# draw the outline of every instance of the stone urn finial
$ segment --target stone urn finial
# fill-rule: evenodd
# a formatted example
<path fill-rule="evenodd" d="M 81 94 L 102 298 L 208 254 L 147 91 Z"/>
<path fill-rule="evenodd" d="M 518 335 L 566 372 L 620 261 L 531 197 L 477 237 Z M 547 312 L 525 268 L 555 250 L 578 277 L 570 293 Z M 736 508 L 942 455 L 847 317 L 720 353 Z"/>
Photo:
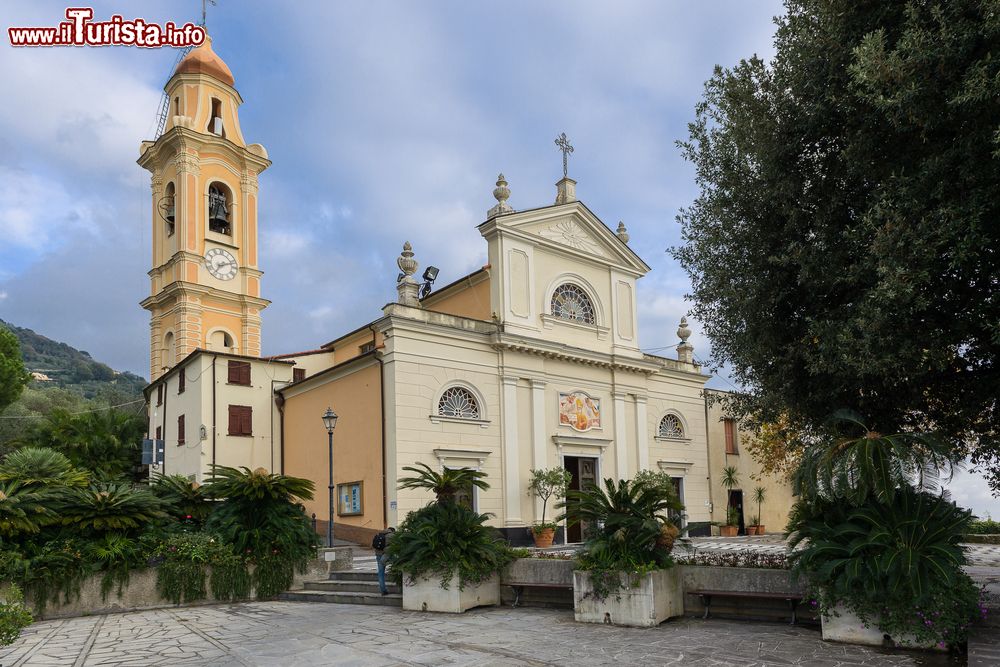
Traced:
<path fill-rule="evenodd" d="M 686 344 L 688 339 L 692 333 L 691 329 L 688 327 L 688 323 L 686 317 L 682 317 L 680 321 L 679 327 L 677 331 L 677 335 L 681 340 L 682 343 Z"/>
<path fill-rule="evenodd" d="M 403 249 L 397 261 L 401 273 L 397 281 L 397 302 L 403 305 L 413 307 L 420 307 L 418 282 L 412 277 L 419 265 L 415 259 L 411 244 L 407 241 L 403 244 Z"/>
<path fill-rule="evenodd" d="M 403 280 L 409 279 L 412 280 L 411 276 L 415 273 L 419 265 L 417 261 L 413 258 L 414 254 L 410 242 L 406 241 L 403 246 L 403 249 L 400 256 L 397 260 L 397 266 L 404 275 Z"/>
<path fill-rule="evenodd" d="M 501 214 L 514 212 L 514 210 L 507 202 L 511 193 L 504 175 L 501 173 L 497 176 L 496 186 L 492 193 L 498 203 L 487 212 L 487 219 L 494 217 Z"/>
<path fill-rule="evenodd" d="M 626 244 L 629 242 L 630 236 L 627 231 L 626 227 L 622 221 L 620 221 L 617 226 L 616 235 L 622 242 Z"/>
<path fill-rule="evenodd" d="M 691 336 L 692 332 L 688 325 L 686 317 L 682 317 L 680 323 L 677 334 L 681 341 L 677 348 L 678 360 L 684 363 L 694 364 L 693 346 L 688 342 L 688 338 Z"/>

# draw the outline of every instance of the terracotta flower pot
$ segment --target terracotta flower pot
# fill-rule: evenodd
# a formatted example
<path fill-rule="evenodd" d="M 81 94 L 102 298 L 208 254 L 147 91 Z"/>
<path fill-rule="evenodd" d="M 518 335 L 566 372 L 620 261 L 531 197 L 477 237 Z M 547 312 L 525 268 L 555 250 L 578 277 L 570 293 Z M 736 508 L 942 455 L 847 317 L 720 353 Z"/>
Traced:
<path fill-rule="evenodd" d="M 554 528 L 544 528 L 542 529 L 533 529 L 532 532 L 534 538 L 535 546 L 539 548 L 547 548 L 552 546 L 554 538 L 555 530 Z"/>
<path fill-rule="evenodd" d="M 758 527 L 754 525 L 748 525 L 747 527 L 747 531 L 748 535 L 757 535 L 758 533 Z"/>
<path fill-rule="evenodd" d="M 732 525 L 724 525 L 720 527 L 720 533 L 722 537 L 733 537 L 737 535 L 738 531 L 738 526 Z"/>
<path fill-rule="evenodd" d="M 764 535 L 766 534 L 765 529 L 765 525 L 761 524 L 756 526 L 756 530 L 757 530 L 756 534 L 759 535 Z"/>

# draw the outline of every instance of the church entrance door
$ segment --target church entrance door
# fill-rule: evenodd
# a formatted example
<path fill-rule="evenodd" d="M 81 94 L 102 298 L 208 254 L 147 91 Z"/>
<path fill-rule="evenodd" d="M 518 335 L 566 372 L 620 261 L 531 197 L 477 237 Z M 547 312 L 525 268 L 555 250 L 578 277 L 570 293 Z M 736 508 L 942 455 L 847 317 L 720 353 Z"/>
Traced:
<path fill-rule="evenodd" d="M 597 459 L 593 457 L 564 456 L 564 466 L 572 475 L 570 490 L 582 490 L 597 484 Z M 566 512 L 567 516 L 566 543 L 579 543 L 583 541 L 586 533 L 586 523 L 577 523 L 571 526 L 574 515 L 574 508 L 572 500 L 567 500 Z"/>

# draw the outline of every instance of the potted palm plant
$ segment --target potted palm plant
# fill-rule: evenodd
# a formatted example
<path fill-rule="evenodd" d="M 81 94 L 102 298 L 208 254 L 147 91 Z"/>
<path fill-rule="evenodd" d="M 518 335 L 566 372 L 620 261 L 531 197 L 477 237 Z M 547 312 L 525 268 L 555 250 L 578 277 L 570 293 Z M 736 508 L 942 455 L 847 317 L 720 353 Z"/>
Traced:
<path fill-rule="evenodd" d="M 766 498 L 766 489 L 762 486 L 758 486 L 754 489 L 753 498 L 758 506 L 758 513 L 753 517 L 751 529 L 751 534 L 764 535 L 766 527 L 760 523 L 760 518 L 762 510 L 762 504 Z"/>
<path fill-rule="evenodd" d="M 435 500 L 426 506 L 409 514 L 399 526 L 387 548 L 387 564 L 391 575 L 402 585 L 404 609 L 410 610 L 460 613 L 477 606 L 500 604 L 499 572 L 511 561 L 510 551 L 496 530 L 486 525 L 490 515 L 477 513 L 471 508 L 455 500 L 458 492 L 473 487 L 486 491 L 489 487 L 484 473 L 469 468 L 447 469 L 439 473 L 421 462 L 415 466 L 402 469 L 416 474 L 399 480 L 399 488 L 428 490 L 434 494 Z"/>
<path fill-rule="evenodd" d="M 829 427 L 832 436 L 807 448 L 793 476 L 793 487 L 799 498 L 789 518 L 791 557 L 796 575 L 805 577 L 817 595 L 824 639 L 881 646 L 887 641 L 901 647 L 943 648 L 961 645 L 978 611 L 978 590 L 962 568 L 967 559 L 960 543 L 972 514 L 954 504 L 942 492 L 938 482 L 941 471 L 948 472 L 957 464 L 947 444 L 928 434 L 908 433 L 884 436 L 867 428 L 857 417 L 840 413 Z"/>
<path fill-rule="evenodd" d="M 560 499 L 564 498 L 572 479 L 572 474 L 566 469 L 557 467 L 549 469 L 531 469 L 528 488 L 529 494 L 537 497 L 542 500 L 542 507 L 541 520 L 531 528 L 536 547 L 545 548 L 552 546 L 555 531 L 557 526 L 553 523 L 546 522 L 546 515 L 547 503 L 550 498 Z"/>
<path fill-rule="evenodd" d="M 568 491 L 566 500 L 556 504 L 561 508 L 572 502 L 573 514 L 570 522 L 587 522 L 594 527 L 577 561 L 579 568 L 574 573 L 574 611 L 576 621 L 633 626 L 655 626 L 669 618 L 683 613 L 683 602 L 678 571 L 673 565 L 670 550 L 676 531 L 666 515 L 670 510 L 677 511 L 683 508 L 670 489 L 638 480 L 633 481 L 605 479 L 603 487 L 594 486 L 582 491 Z"/>
<path fill-rule="evenodd" d="M 736 507 L 728 504 L 728 497 L 727 501 L 726 524 L 720 527 L 720 532 L 723 537 L 732 537 L 737 535 L 739 523 L 739 514 Z M 721 483 L 727 491 L 727 497 L 730 496 L 732 491 L 740 484 L 739 477 L 739 473 L 736 467 L 731 465 L 724 468 L 721 472 Z"/>

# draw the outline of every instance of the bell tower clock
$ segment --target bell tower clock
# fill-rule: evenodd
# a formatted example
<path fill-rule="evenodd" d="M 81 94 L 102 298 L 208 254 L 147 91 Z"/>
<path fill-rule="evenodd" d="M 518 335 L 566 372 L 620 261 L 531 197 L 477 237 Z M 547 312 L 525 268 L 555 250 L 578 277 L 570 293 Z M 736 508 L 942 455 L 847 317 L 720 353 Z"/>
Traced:
<path fill-rule="evenodd" d="M 138 164 L 152 173 L 152 242 L 151 295 L 140 303 L 150 314 L 150 381 L 157 378 L 196 348 L 259 356 L 261 348 L 261 311 L 270 303 L 259 295 L 262 272 L 258 269 L 258 175 L 270 165 L 265 148 L 259 144 L 246 145 L 239 125 L 238 108 L 243 101 L 235 87 L 232 72 L 213 50 L 210 39 L 189 53 L 179 64 L 164 88 L 169 106 L 163 132 L 155 141 L 142 142 Z"/>

